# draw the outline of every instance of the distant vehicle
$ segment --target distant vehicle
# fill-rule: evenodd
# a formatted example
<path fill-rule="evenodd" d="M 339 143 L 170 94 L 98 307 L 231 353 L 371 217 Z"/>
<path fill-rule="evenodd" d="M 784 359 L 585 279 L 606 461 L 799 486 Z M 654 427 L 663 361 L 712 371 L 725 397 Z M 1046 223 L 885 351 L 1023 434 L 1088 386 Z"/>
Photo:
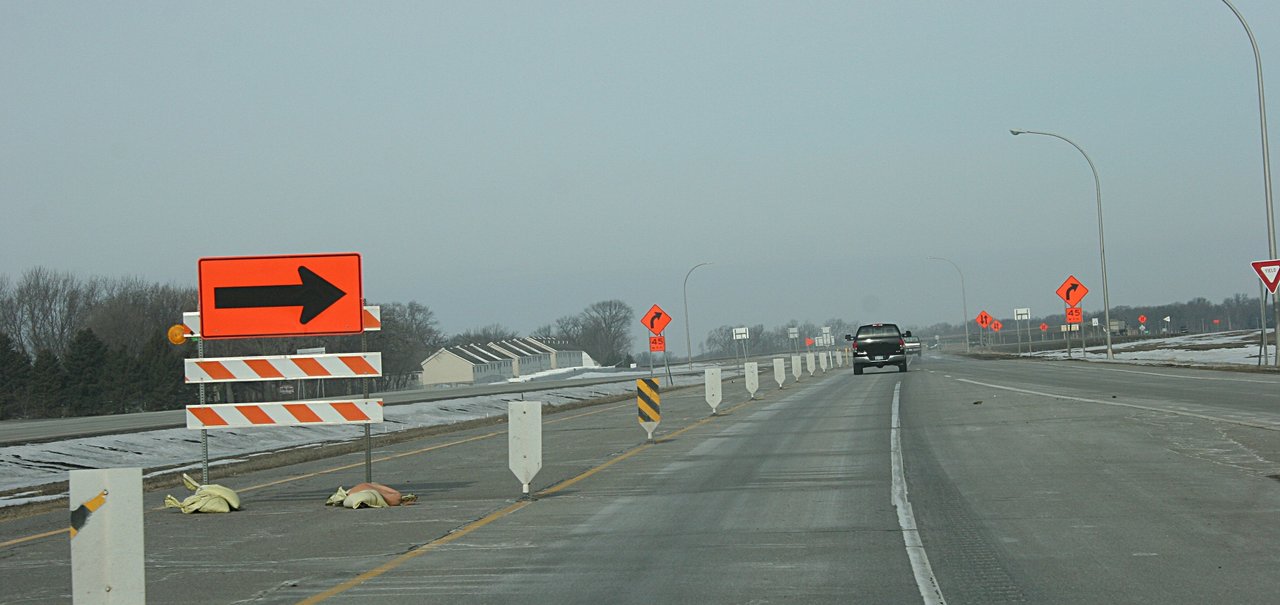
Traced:
<path fill-rule="evenodd" d="M 1127 324 L 1124 320 L 1111 320 L 1110 325 L 1110 330 L 1112 334 L 1123 335 L 1127 335 L 1128 331 Z"/>
<path fill-rule="evenodd" d="M 919 338 L 911 335 L 910 330 L 903 336 L 905 355 L 914 355 L 918 357 L 922 356 L 924 348 Z"/>
<path fill-rule="evenodd" d="M 846 339 L 850 340 L 854 355 L 853 360 L 854 374 L 861 375 L 866 366 L 873 365 L 879 369 L 889 365 L 896 365 L 900 372 L 906 372 L 908 368 L 905 337 L 911 336 L 910 330 L 904 335 L 894 323 L 875 323 L 860 326 L 855 335 L 846 335 Z"/>

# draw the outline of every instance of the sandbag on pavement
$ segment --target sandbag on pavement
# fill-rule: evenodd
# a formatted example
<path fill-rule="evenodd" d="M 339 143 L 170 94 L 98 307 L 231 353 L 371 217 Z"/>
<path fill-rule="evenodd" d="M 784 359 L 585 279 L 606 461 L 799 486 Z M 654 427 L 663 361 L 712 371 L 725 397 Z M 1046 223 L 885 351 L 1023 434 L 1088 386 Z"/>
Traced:
<path fill-rule="evenodd" d="M 182 476 L 184 485 L 194 494 L 179 502 L 173 495 L 166 495 L 164 502 L 166 508 L 178 508 L 185 514 L 198 512 L 205 513 L 224 513 L 240 509 L 240 500 L 237 493 L 229 488 L 220 485 L 212 484 L 201 485 L 184 472 Z"/>
<path fill-rule="evenodd" d="M 344 507 L 353 509 L 364 508 L 382 508 L 410 503 L 416 501 L 417 497 L 412 494 L 402 494 L 393 488 L 377 483 L 362 483 L 355 486 L 349 491 L 341 487 L 326 501 L 326 505 L 340 505 Z"/>

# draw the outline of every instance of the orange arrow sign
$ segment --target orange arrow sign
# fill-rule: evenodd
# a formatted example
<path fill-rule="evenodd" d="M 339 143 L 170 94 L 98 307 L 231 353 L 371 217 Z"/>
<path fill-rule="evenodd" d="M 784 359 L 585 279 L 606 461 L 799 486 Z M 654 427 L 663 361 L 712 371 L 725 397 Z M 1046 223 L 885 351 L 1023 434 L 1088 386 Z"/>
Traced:
<path fill-rule="evenodd" d="M 334 254 L 201 258 L 198 263 L 199 283 L 199 311 L 201 315 L 201 337 L 210 339 L 355 334 L 364 331 L 360 256 L 354 253 Z"/>
<path fill-rule="evenodd" d="M 645 315 L 641 317 L 641 323 L 655 335 L 660 335 L 671 320 L 671 317 L 660 307 L 655 303 Z"/>
<path fill-rule="evenodd" d="M 1089 291 L 1074 275 L 1070 275 L 1056 291 L 1057 295 L 1066 302 L 1069 307 L 1076 307 Z"/>

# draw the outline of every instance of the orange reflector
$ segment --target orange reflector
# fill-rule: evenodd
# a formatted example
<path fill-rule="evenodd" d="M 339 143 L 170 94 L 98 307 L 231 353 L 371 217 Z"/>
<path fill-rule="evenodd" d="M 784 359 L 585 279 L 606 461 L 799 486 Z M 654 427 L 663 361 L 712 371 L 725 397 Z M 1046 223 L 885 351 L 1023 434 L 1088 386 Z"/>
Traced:
<path fill-rule="evenodd" d="M 186 330 L 185 326 L 179 324 L 175 324 L 168 329 L 167 334 L 168 340 L 175 345 L 180 345 L 185 343 L 187 339 L 185 334 Z"/>

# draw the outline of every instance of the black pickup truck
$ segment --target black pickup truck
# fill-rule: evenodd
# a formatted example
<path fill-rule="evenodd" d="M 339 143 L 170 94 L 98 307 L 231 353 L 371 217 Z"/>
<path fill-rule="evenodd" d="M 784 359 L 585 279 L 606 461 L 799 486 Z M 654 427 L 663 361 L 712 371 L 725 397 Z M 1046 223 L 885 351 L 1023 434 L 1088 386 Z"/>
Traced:
<path fill-rule="evenodd" d="M 875 323 L 860 326 L 855 335 L 846 335 L 846 339 L 851 341 L 853 352 L 853 366 L 855 374 L 860 375 L 866 366 L 873 365 L 879 369 L 889 365 L 896 365 L 900 372 L 907 372 L 908 366 L 904 337 L 896 324 L 886 323 Z M 910 331 L 904 336 L 911 336 Z"/>

